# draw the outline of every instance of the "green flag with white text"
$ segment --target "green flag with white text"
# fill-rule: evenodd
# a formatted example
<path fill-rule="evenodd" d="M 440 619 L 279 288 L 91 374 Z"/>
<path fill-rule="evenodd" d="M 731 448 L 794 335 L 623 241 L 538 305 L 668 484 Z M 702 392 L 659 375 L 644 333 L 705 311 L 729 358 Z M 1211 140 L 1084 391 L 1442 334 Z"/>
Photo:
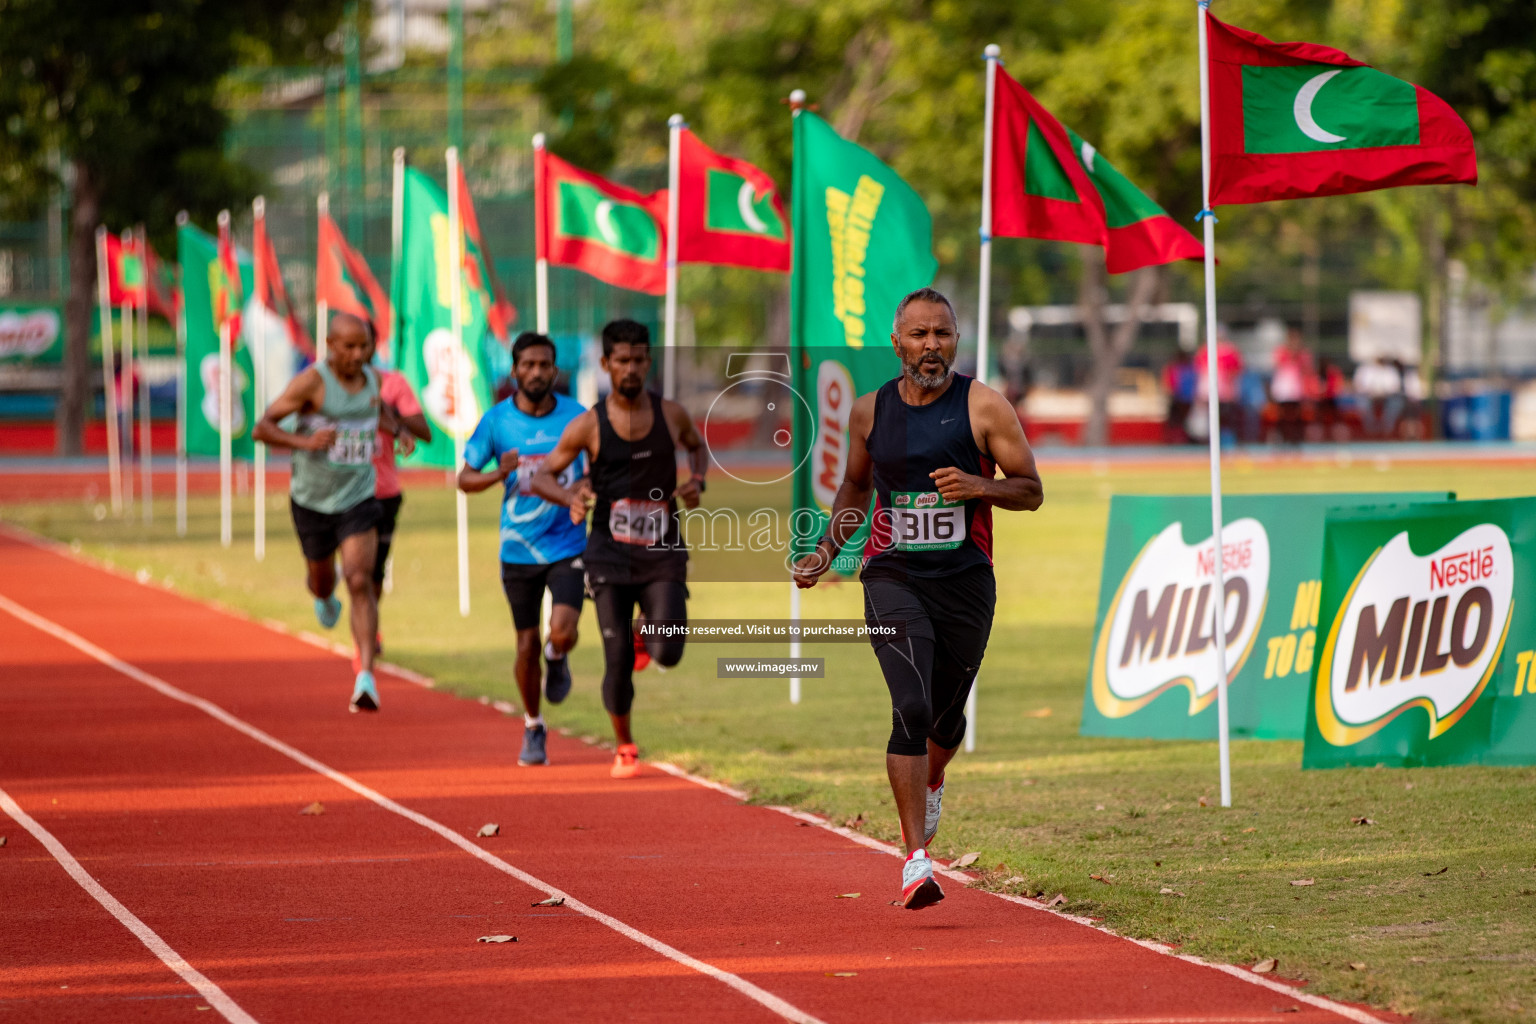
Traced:
<path fill-rule="evenodd" d="M 795 447 L 794 507 L 800 520 L 807 509 L 823 521 L 831 508 L 846 465 L 849 416 L 854 400 L 901 372 L 889 338 L 895 307 L 906 294 L 931 282 L 936 271 L 930 214 L 916 192 L 868 150 L 845 140 L 815 114 L 803 110 L 795 116 L 792 206 L 794 256 L 791 291 L 793 386 L 806 403 L 798 412 L 793 438 Z M 836 571 L 851 573 L 857 566 L 863 532 L 846 545 Z M 796 523 L 797 548 L 807 550 L 821 533 Z"/>
<path fill-rule="evenodd" d="M 180 264 L 186 333 L 185 353 L 187 390 L 186 448 L 189 454 L 215 456 L 220 454 L 219 378 L 220 369 L 219 334 L 216 311 L 227 304 L 231 291 L 224 267 L 218 258 L 218 239 L 189 224 L 178 227 L 178 260 Z M 234 397 L 231 419 L 234 458 L 252 458 L 255 452 L 250 430 L 259 411 L 254 408 L 254 372 L 249 349 L 236 337 L 232 361 Z M 250 296 L 254 291 L 254 271 L 249 254 L 241 250 L 237 256 L 242 284 L 237 294 Z"/>
<path fill-rule="evenodd" d="M 467 278 L 462 244 L 458 260 L 452 258 L 447 197 L 443 189 L 416 168 L 407 168 L 404 177 L 402 251 L 397 273 L 392 281 L 392 305 L 397 312 L 399 328 L 395 365 L 416 392 L 433 429 L 433 440 L 418 444 L 407 464 L 450 468 L 457 463 L 457 451 L 491 403 L 491 383 L 484 352 L 488 334 L 488 293 Z M 454 272 L 461 274 L 462 345 L 454 335 L 451 298 Z"/>

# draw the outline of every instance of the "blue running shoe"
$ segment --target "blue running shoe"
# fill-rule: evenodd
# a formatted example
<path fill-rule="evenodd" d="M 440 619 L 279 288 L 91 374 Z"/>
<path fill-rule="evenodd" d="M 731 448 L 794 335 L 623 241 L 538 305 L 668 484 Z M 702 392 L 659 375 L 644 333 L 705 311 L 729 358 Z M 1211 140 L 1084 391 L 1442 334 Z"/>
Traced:
<path fill-rule="evenodd" d="M 368 671 L 358 671 L 353 693 L 349 705 L 349 710 L 353 713 L 360 711 L 378 711 L 380 704 L 378 691 L 373 674 Z"/>
<path fill-rule="evenodd" d="M 518 764 L 524 766 L 543 765 L 547 764 L 546 747 L 546 730 L 543 724 L 531 727 L 525 727 L 522 750 L 519 755 Z"/>
<path fill-rule="evenodd" d="M 545 666 L 546 664 L 544 696 L 552 704 L 560 704 L 569 694 L 572 687 L 572 677 L 566 656 L 550 659 L 546 648 Z"/>
<path fill-rule="evenodd" d="M 338 621 L 342 610 L 341 602 L 333 595 L 326 598 L 316 598 L 314 602 L 315 613 L 318 621 L 325 629 L 332 629 Z"/>
<path fill-rule="evenodd" d="M 918 910 L 941 901 L 945 895 L 934 877 L 932 862 L 925 850 L 920 849 L 914 852 L 906 861 L 903 868 L 902 904 L 906 909 Z"/>

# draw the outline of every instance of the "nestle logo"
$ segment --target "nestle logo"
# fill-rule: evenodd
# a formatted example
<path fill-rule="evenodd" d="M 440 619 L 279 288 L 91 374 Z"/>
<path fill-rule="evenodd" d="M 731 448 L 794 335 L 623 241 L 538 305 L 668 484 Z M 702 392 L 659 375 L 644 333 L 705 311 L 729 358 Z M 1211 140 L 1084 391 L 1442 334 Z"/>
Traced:
<path fill-rule="evenodd" d="M 914 507 L 919 508 L 938 506 L 940 495 L 936 492 L 928 492 L 917 495 L 914 502 Z"/>
<path fill-rule="evenodd" d="M 1493 575 L 1495 564 L 1492 545 L 1430 560 L 1430 589 L 1441 589 L 1488 578 Z"/>
<path fill-rule="evenodd" d="M 1251 566 L 1253 561 L 1252 540 L 1244 540 L 1239 542 L 1223 544 L 1223 571 L 1224 575 L 1245 570 Z M 1196 574 L 1201 577 L 1213 575 L 1214 570 L 1214 545 L 1210 545 L 1196 553 Z"/>

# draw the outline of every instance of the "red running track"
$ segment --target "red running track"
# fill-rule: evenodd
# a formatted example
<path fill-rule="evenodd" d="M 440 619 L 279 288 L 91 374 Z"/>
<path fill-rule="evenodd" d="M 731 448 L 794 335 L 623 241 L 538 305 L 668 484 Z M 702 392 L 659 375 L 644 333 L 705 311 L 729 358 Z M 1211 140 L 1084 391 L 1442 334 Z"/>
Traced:
<path fill-rule="evenodd" d="M 1268 986 L 1113 936 L 1074 920 L 946 881 L 947 901 L 917 914 L 894 907 L 900 862 L 881 850 L 648 766 L 636 782 L 610 781 L 604 752 L 551 735 L 552 767 L 517 769 L 518 719 L 385 674 L 380 715 L 347 714 L 348 662 L 307 642 L 0 534 L 0 790 L 186 968 L 178 974 L 71 876 L 40 839 L 0 810 L 0 1018 L 8 1021 L 215 1020 L 375 1022 L 534 1021 L 1116 1022 L 1121 1023 L 1389 1020 L 1269 982 Z M 569 897 L 561 907 L 531 906 L 554 891 Z M 487 934 L 516 934 L 516 944 L 477 943 Z M 486 822 L 501 824 L 499 837 L 473 838 Z M 326 808 L 318 817 L 297 813 L 315 800 Z"/>

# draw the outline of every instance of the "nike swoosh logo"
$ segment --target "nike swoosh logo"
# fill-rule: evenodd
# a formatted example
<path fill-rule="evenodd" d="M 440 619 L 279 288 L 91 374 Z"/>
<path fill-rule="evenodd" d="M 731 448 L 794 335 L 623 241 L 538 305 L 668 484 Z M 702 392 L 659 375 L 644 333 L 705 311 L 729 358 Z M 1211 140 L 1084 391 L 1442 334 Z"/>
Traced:
<path fill-rule="evenodd" d="M 959 417 L 954 417 L 947 419 L 941 419 L 941 425 L 946 425 L 956 421 Z"/>

